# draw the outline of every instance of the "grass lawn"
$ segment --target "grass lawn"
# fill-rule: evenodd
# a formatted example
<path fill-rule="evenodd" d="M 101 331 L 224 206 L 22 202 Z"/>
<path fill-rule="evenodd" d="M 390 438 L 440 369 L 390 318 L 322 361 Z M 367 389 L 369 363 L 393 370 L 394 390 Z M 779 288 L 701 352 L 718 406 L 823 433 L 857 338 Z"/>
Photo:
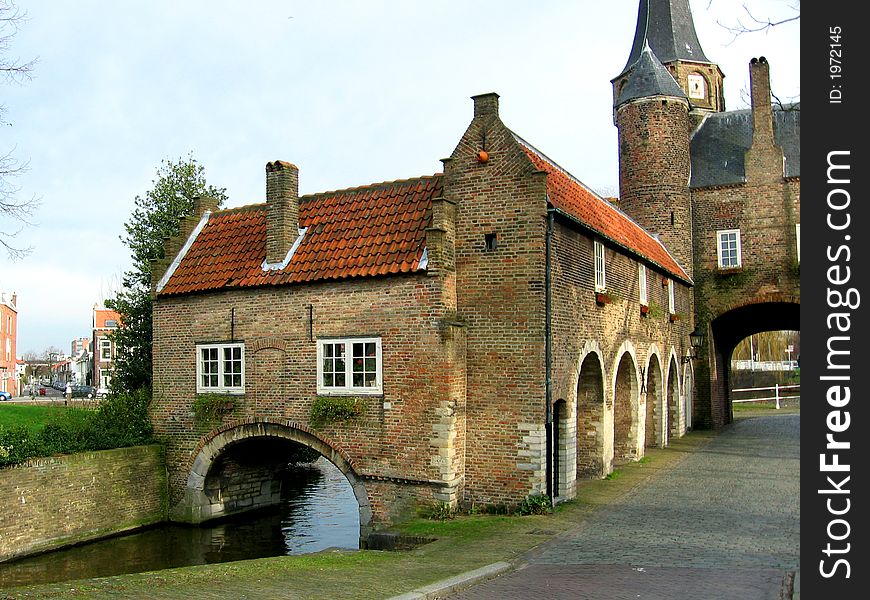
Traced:
<path fill-rule="evenodd" d="M 92 412 L 84 409 L 59 406 L 37 406 L 0 403 L 0 428 L 10 429 L 22 426 L 33 432 L 38 432 L 46 423 L 67 421 L 71 420 L 82 421 Z"/>

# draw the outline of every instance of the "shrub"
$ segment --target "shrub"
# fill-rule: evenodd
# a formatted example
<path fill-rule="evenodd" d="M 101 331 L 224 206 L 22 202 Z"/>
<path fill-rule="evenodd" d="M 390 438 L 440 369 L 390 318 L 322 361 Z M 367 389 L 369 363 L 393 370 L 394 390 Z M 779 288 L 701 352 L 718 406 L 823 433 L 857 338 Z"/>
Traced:
<path fill-rule="evenodd" d="M 344 420 L 348 420 L 364 414 L 365 410 L 365 406 L 362 399 L 357 397 L 339 396 L 317 396 L 313 402 L 310 414 L 310 423 L 314 429 L 330 423 Z"/>
<path fill-rule="evenodd" d="M 225 414 L 232 411 L 236 405 L 236 399 L 232 396 L 223 394 L 209 393 L 196 395 L 192 408 L 195 419 L 201 423 L 206 423 L 218 419 Z"/>
<path fill-rule="evenodd" d="M 79 416 L 66 418 L 62 417 L 45 424 L 40 430 L 32 430 L 22 426 L 0 429 L 0 466 L 19 464 L 31 458 L 124 447 L 150 443 L 154 441 L 152 428 L 147 411 L 150 395 L 149 390 L 143 389 L 132 393 L 113 394 L 103 401 L 98 409 L 83 418 Z"/>
<path fill-rule="evenodd" d="M 549 496 L 544 494 L 535 494 L 527 496 L 517 509 L 516 513 L 521 516 L 547 514 L 552 512 L 552 502 Z"/>

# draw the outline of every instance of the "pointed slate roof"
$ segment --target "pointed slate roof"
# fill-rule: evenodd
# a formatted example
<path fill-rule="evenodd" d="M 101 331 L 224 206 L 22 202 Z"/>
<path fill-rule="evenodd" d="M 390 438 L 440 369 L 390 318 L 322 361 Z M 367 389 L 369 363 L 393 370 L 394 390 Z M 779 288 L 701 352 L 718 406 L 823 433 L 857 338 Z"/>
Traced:
<path fill-rule="evenodd" d="M 413 272 L 423 268 L 425 259 L 425 230 L 432 220 L 429 212 L 432 198 L 440 196 L 443 186 L 442 175 L 435 175 L 300 197 L 299 206 L 300 239 L 290 261 L 283 270 L 266 270 L 262 268 L 265 255 L 267 206 L 260 204 L 215 212 L 208 217 L 166 282 L 158 291 L 160 296 L 214 290 L 366 277 Z"/>
<path fill-rule="evenodd" d="M 550 203 L 558 212 L 578 223 L 619 247 L 655 266 L 663 272 L 690 285 L 692 280 L 663 244 L 610 202 L 603 199 L 520 137 L 514 133 L 515 138 L 536 168 L 547 172 L 547 191 Z"/>
<path fill-rule="evenodd" d="M 694 188 L 736 184 L 745 182 L 745 154 L 752 143 L 752 114 L 750 109 L 709 114 L 696 131 L 690 142 L 691 166 L 690 186 Z M 800 177 L 800 110 L 798 106 L 790 105 L 784 110 L 778 108 L 773 111 L 774 143 L 782 148 L 785 160 L 785 177 Z"/>
<path fill-rule="evenodd" d="M 618 77 L 626 73 L 640 57 L 646 44 L 650 46 L 655 54 L 663 64 L 678 60 L 694 62 L 710 63 L 702 49 L 695 30 L 693 19 L 688 0 L 640 0 L 635 36 L 627 63 Z"/>
<path fill-rule="evenodd" d="M 648 45 L 645 45 L 639 58 L 632 67 L 624 85 L 620 89 L 614 103 L 614 108 L 632 100 L 657 96 L 670 96 L 688 100 L 686 94 L 673 77 L 653 53 Z"/>

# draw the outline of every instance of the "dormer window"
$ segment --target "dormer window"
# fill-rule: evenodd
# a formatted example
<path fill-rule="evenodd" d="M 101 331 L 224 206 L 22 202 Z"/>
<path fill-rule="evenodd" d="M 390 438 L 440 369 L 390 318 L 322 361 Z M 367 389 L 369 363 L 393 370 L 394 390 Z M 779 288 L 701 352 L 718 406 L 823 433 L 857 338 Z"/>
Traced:
<path fill-rule="evenodd" d="M 688 75 L 688 97 L 691 99 L 707 100 L 707 85 L 705 77 L 698 73 L 692 73 Z"/>

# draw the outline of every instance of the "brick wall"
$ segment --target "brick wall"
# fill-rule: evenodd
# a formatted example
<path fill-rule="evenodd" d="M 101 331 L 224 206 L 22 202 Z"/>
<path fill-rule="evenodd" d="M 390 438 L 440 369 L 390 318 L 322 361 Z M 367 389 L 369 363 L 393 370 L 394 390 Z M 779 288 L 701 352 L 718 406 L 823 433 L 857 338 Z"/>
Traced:
<path fill-rule="evenodd" d="M 57 548 L 164 521 L 166 517 L 166 476 L 162 446 L 154 445 L 36 459 L 21 465 L 0 469 L 0 503 L 4 507 L 0 513 L 0 560 Z"/>
<path fill-rule="evenodd" d="M 780 179 L 771 183 L 771 174 L 766 174 L 760 181 L 751 179 L 744 184 L 693 190 L 696 301 L 697 319 L 705 326 L 732 310 L 749 304 L 766 302 L 774 298 L 800 303 L 800 267 L 798 262 L 795 224 L 800 222 L 800 179 Z M 720 426 L 730 421 L 730 411 L 723 386 L 726 367 L 730 358 L 731 348 L 721 349 L 714 345 L 712 349 L 721 368 L 699 373 L 698 389 L 703 398 L 700 406 L 708 412 L 698 415 L 706 426 Z M 740 229 L 742 262 L 740 269 L 719 270 L 717 256 L 717 230 Z M 794 323 L 794 328 L 799 329 L 799 323 Z"/>
<path fill-rule="evenodd" d="M 462 328 L 451 324 L 457 317 L 442 296 L 444 278 L 422 274 L 159 298 L 154 310 L 154 396 L 151 409 L 156 432 L 166 442 L 171 506 L 180 501 L 200 443 L 220 423 L 196 421 L 191 408 L 196 396 L 196 343 L 230 341 L 230 337 L 245 344 L 246 392 L 236 398 L 236 409 L 222 417 L 225 422 L 269 418 L 308 429 L 311 406 L 317 395 L 317 339 L 333 337 L 368 336 L 382 338 L 383 395 L 363 396 L 364 413 L 352 420 L 323 425 L 314 434 L 348 458 L 359 478 L 397 478 L 439 483 L 448 501 L 455 501 L 461 483 L 462 445 L 465 420 Z M 373 502 L 375 521 L 386 517 Z"/>
<path fill-rule="evenodd" d="M 543 430 L 545 419 L 545 339 L 544 310 L 546 199 L 545 178 L 537 171 L 498 116 L 498 95 L 488 94 L 474 97 L 474 117 L 449 160 L 445 160 L 445 196 L 456 203 L 456 230 L 457 310 L 465 326 L 467 341 L 467 420 L 465 501 L 481 503 L 517 503 L 528 494 L 545 491 Z M 477 160 L 479 150 L 488 152 L 488 161 Z M 487 247 L 487 237 L 495 243 Z"/>
<path fill-rule="evenodd" d="M 669 417 L 677 422 L 676 435 L 681 435 L 687 427 L 681 405 L 665 409 L 664 381 L 677 379 L 679 357 L 686 355 L 692 320 L 691 288 L 675 281 L 675 311 L 680 318 L 674 322 L 669 318 L 667 276 L 647 264 L 647 290 L 649 313 L 642 316 L 640 307 L 638 262 L 614 246 L 605 245 L 606 282 L 611 302 L 600 306 L 595 299 L 593 253 L 594 237 L 568 222 L 556 220 L 552 240 L 553 313 L 552 318 L 553 351 L 552 396 L 554 401 L 567 400 L 569 417 L 576 420 L 577 478 L 601 477 L 612 470 L 614 463 L 642 456 L 643 446 L 664 444 L 664 436 L 646 429 L 647 413 L 652 414 L 652 425 L 664 429 L 663 419 Z M 647 382 L 645 394 L 634 382 Z M 620 365 L 623 372 L 617 377 Z"/>

